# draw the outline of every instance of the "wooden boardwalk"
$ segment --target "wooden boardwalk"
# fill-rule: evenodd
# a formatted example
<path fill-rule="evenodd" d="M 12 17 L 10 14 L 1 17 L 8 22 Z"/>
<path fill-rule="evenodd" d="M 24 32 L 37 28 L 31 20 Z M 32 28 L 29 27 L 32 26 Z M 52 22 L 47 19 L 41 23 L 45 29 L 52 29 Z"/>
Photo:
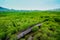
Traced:
<path fill-rule="evenodd" d="M 22 32 L 17 35 L 17 39 L 20 39 L 21 38 L 32 31 L 33 26 L 31 26 L 31 27 L 26 30 Z M 36 23 L 38 24 L 33 25 L 36 26 L 40 27 L 42 24 L 39 23 L 40 24 Z"/>
<path fill-rule="evenodd" d="M 29 26 L 29 28 L 22 32 L 18 34 L 16 34 L 16 39 L 14 40 L 17 40 L 23 37 L 27 34 L 31 32 L 33 27 L 35 26 L 38 27 L 39 27 L 43 24 L 37 23 L 36 24 Z M 11 38 L 8 37 L 4 40 L 9 40 Z"/>

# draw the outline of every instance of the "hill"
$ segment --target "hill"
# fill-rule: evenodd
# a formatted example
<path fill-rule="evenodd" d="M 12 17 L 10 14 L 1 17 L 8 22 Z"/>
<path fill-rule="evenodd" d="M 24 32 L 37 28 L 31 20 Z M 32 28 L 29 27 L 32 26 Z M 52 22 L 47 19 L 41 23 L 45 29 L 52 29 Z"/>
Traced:
<path fill-rule="evenodd" d="M 0 11 L 9 11 L 9 9 L 8 8 L 0 7 Z"/>

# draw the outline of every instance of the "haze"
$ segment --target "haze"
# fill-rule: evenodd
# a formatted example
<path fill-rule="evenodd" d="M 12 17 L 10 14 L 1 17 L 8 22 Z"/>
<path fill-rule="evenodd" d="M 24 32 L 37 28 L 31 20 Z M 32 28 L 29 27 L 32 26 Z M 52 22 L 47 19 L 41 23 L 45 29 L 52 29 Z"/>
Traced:
<path fill-rule="evenodd" d="M 44 10 L 53 9 L 60 8 L 60 0 L 0 0 L 0 6 L 3 7 L 14 9 L 21 10 Z"/>

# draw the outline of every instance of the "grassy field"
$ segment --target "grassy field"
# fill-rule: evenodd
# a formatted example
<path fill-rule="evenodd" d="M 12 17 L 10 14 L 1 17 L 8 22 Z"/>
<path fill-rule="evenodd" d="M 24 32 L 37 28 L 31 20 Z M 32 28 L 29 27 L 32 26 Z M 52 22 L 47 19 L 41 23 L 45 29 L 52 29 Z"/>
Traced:
<path fill-rule="evenodd" d="M 19 40 L 29 40 L 29 37 L 32 36 L 33 36 L 33 40 L 60 40 L 60 12 L 52 11 L 29 11 L 19 12 L 15 11 L 17 12 L 11 12 L 7 11 L 9 12 L 0 12 L 0 40 L 5 40 L 7 36 L 11 38 L 8 40 L 17 40 L 13 38 L 17 38 L 15 37 L 18 32 L 21 32 L 25 30 L 30 27 L 30 26 L 40 22 L 41 23 L 43 23 L 41 27 L 42 28 L 34 27 L 32 30 L 32 32 L 26 35 L 22 38 Z"/>

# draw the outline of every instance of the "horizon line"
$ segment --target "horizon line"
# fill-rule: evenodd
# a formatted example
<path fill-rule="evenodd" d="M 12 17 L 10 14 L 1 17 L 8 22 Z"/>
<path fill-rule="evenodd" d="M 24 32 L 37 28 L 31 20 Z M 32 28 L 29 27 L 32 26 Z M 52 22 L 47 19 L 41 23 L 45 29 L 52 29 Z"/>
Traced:
<path fill-rule="evenodd" d="M 56 9 L 60 9 L 60 8 L 56 8 L 44 9 L 29 9 L 31 8 L 27 9 L 29 8 L 24 9 L 26 8 L 19 9 L 21 8 L 18 9 L 14 8 L 4 7 L 0 6 L 0 7 L 9 9 L 18 10 L 51 10 Z"/>

